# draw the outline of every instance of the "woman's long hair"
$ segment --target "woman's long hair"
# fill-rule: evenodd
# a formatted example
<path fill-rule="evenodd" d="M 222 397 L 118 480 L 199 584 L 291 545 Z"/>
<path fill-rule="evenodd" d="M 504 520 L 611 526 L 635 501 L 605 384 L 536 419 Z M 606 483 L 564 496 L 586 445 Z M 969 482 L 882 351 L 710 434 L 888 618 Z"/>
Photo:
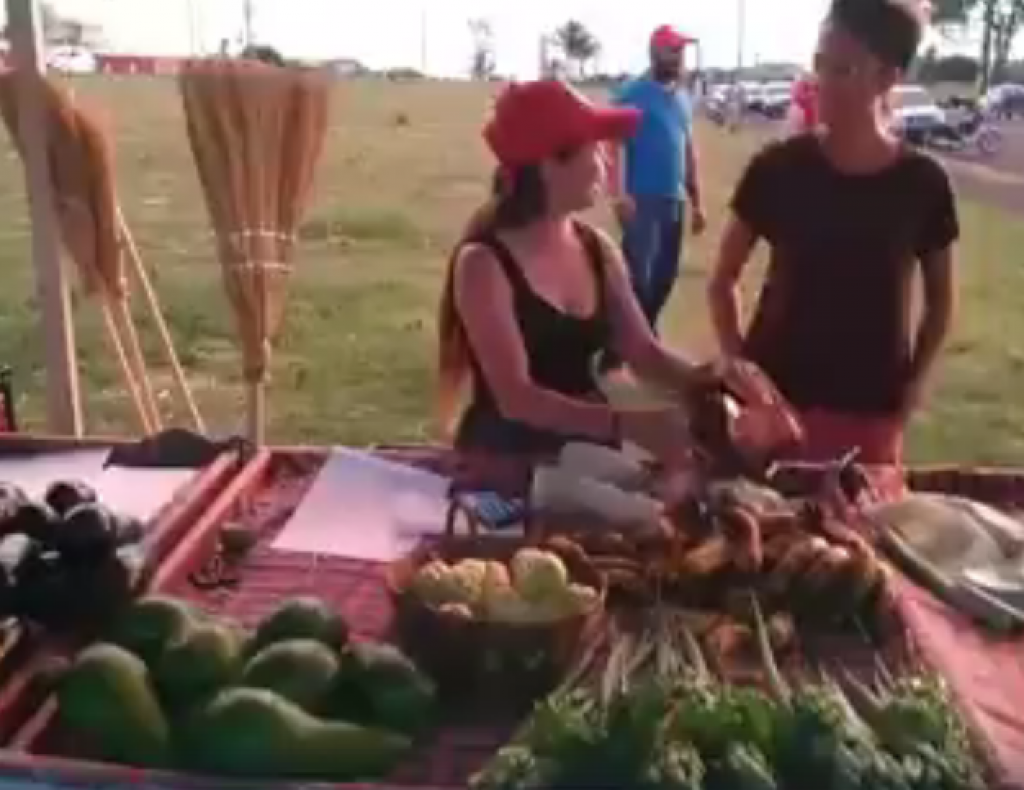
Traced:
<path fill-rule="evenodd" d="M 454 289 L 454 268 L 463 247 L 466 243 L 486 237 L 498 230 L 520 228 L 538 220 L 547 212 L 547 196 L 539 165 L 527 165 L 513 171 L 499 170 L 494 176 L 491 198 L 475 211 L 463 231 L 450 256 L 440 301 L 438 320 L 439 344 L 438 369 L 438 404 L 442 427 L 449 436 L 453 434 L 462 411 L 464 394 L 471 374 L 471 351 L 468 338 L 456 305 Z"/>

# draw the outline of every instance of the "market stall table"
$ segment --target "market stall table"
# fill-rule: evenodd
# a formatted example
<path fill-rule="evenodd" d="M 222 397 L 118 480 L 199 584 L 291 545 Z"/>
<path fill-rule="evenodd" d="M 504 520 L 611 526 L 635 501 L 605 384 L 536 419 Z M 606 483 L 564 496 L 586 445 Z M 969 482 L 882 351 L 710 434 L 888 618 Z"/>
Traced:
<path fill-rule="evenodd" d="M 188 532 L 190 526 L 244 462 L 241 452 L 200 442 L 200 454 L 194 454 L 194 442 L 186 451 L 177 434 L 170 433 L 138 442 L 121 439 L 96 439 L 84 440 L 59 437 L 16 435 L 0 437 L 0 482 L 16 485 L 30 497 L 39 499 L 50 484 L 58 480 L 72 480 L 89 485 L 110 509 L 138 520 L 144 530 L 138 545 L 141 557 L 136 588 L 145 589 L 146 583 L 166 556 Z M 41 658 L 69 639 L 75 644 L 75 636 L 59 636 L 40 628 L 26 628 L 18 622 L 8 622 L 11 648 L 0 655 L 0 737 L 8 738 L 40 702 L 34 682 Z"/>
<path fill-rule="evenodd" d="M 360 560 L 310 552 L 280 551 L 273 548 L 287 522 L 306 497 L 329 455 L 325 450 L 298 448 L 288 450 L 260 451 L 212 504 L 167 559 L 153 578 L 153 589 L 192 600 L 216 612 L 250 623 L 265 615 L 286 596 L 313 594 L 336 606 L 351 624 L 357 639 L 384 637 L 390 624 L 391 604 L 383 583 L 384 558 Z M 900 584 L 902 609 L 913 638 L 926 661 L 948 678 L 1004 787 L 1024 787 L 1021 742 L 1007 739 L 1024 731 L 1024 718 L 976 689 L 978 667 L 1001 671 L 1003 698 L 1018 696 L 1011 682 L 1024 691 L 1024 680 L 1016 658 L 1020 641 L 996 646 L 969 631 L 970 626 L 908 585 Z M 467 779 L 511 733 L 514 723 L 495 721 L 484 727 L 454 724 L 446 727 L 395 777 L 389 787 L 464 787 Z M 11 744 L 17 754 L 7 765 L 18 770 L 43 770 L 54 776 L 82 777 L 82 770 L 106 785 L 138 783 L 139 774 L 50 756 L 73 751 L 53 726 L 53 705 L 49 702 L 21 729 Z M 910 486 L 951 490 L 1009 506 L 1023 500 L 1024 480 L 1011 475 L 931 470 L 910 475 Z M 240 524 L 258 534 L 258 544 L 239 569 L 239 578 L 225 577 L 223 586 L 197 590 L 195 577 L 216 555 L 221 527 L 230 523 Z M 465 471 L 445 452 L 421 448 L 379 449 L 377 457 L 465 480 Z M 152 775 L 146 780 L 151 786 L 220 788 L 232 786 L 223 780 L 187 780 L 181 777 Z M 337 529 L 354 528 L 350 513 L 342 509 L 319 514 Z M 25 752 L 41 757 L 38 764 L 26 759 Z M 1013 662 L 1007 670 L 996 669 L 1007 661 Z M 813 476 L 814 469 L 797 473 Z M 480 470 L 472 470 L 475 483 Z"/>

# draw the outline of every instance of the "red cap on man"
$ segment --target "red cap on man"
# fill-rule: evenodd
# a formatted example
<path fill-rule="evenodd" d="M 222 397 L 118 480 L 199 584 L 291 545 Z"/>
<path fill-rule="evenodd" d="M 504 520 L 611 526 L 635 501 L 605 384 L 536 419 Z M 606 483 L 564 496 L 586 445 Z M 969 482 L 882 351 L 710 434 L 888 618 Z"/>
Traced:
<path fill-rule="evenodd" d="M 550 79 L 509 85 L 496 100 L 492 116 L 484 128 L 483 135 L 491 150 L 502 165 L 512 167 L 539 163 L 560 153 L 586 144 L 627 138 L 635 131 L 640 119 L 640 112 L 634 108 L 602 106 L 594 103 L 562 81 Z"/>
<path fill-rule="evenodd" d="M 677 50 L 695 42 L 695 39 L 682 33 L 674 27 L 670 25 L 661 25 L 651 34 L 650 45 L 652 49 L 666 50 Z"/>

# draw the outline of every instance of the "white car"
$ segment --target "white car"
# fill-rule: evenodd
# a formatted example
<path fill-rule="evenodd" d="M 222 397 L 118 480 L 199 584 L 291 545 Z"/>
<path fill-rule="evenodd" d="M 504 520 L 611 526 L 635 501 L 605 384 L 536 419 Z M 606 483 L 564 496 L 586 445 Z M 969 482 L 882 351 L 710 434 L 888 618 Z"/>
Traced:
<path fill-rule="evenodd" d="M 69 46 L 58 46 L 49 50 L 47 60 L 49 68 L 60 72 L 72 74 L 88 74 L 95 73 L 98 68 L 98 61 L 94 54 L 87 50 L 81 48 Z"/>
<path fill-rule="evenodd" d="M 888 98 L 890 121 L 893 131 L 912 142 L 920 142 L 936 130 L 947 126 L 946 114 L 933 97 L 925 88 L 917 85 L 901 85 L 894 88 Z"/>
<path fill-rule="evenodd" d="M 762 88 L 760 100 L 761 106 L 760 111 L 766 116 L 773 119 L 779 120 L 785 117 L 791 104 L 794 86 L 791 81 L 767 82 Z"/>

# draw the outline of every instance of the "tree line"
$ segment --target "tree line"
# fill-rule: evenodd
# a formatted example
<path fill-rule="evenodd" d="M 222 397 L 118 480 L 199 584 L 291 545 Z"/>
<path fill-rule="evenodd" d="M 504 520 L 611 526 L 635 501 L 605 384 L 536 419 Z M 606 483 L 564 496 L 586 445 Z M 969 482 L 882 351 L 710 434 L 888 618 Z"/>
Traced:
<path fill-rule="evenodd" d="M 1020 64 L 1014 64 L 1011 57 L 1024 25 L 1024 0 L 933 0 L 933 22 L 943 31 L 951 33 L 962 33 L 970 29 L 981 30 L 980 50 L 977 57 L 977 81 L 983 91 L 992 84 L 1013 78 L 1014 71 L 1020 68 Z"/>

